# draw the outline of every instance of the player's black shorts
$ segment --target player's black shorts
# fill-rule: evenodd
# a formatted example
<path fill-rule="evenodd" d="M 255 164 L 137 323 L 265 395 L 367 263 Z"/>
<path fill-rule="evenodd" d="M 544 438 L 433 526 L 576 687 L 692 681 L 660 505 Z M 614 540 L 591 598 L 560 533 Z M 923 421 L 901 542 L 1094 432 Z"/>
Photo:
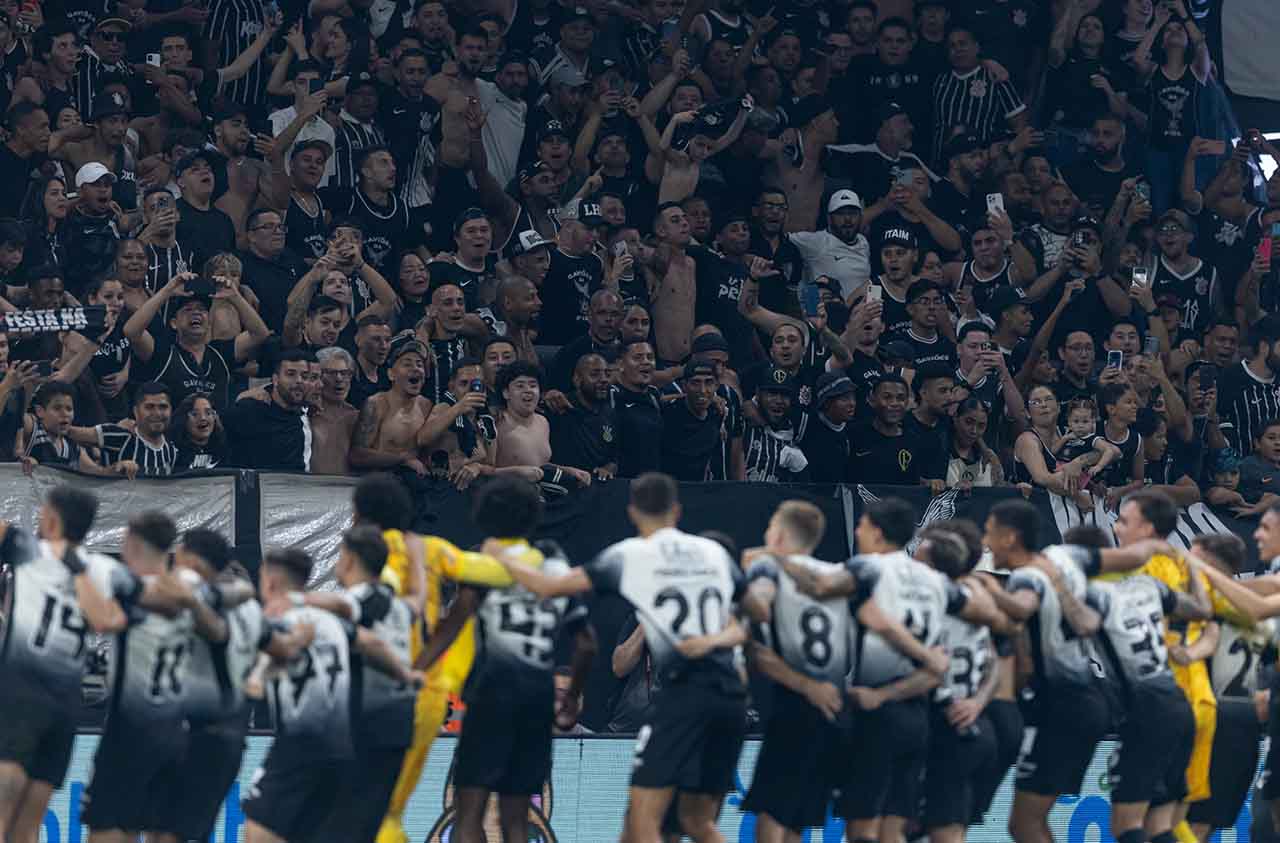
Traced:
<path fill-rule="evenodd" d="M 1269 748 L 1262 779 L 1261 789 L 1263 797 L 1268 800 L 1280 798 L 1280 750 L 1280 714 L 1280 672 L 1270 684 L 1270 698 L 1267 730 L 1269 738 Z"/>
<path fill-rule="evenodd" d="M 190 733 L 186 752 L 179 766 L 179 779 L 182 783 L 167 815 L 163 813 L 156 830 L 171 832 L 183 840 L 208 840 L 231 787 L 238 775 L 245 745 L 244 727 L 237 723 L 195 726 Z"/>
<path fill-rule="evenodd" d="M 849 759 L 842 752 L 848 738 L 803 697 L 781 686 L 773 689 L 773 709 L 756 763 L 750 788 L 742 804 L 742 810 L 767 815 L 787 828 L 800 833 L 807 827 L 823 825 L 833 789 L 840 784 Z"/>
<path fill-rule="evenodd" d="M 255 773 L 242 803 L 243 814 L 249 819 L 287 841 L 309 841 L 321 827 L 333 806 L 351 763 L 349 759 L 315 758 L 299 757 L 290 752 L 278 752 L 278 738 L 260 768 Z"/>
<path fill-rule="evenodd" d="M 1027 751 L 1019 754 L 1016 789 L 1042 795 L 1073 794 L 1078 793 L 1097 744 L 1107 733 L 1112 721 L 1112 712 L 1103 693 L 1095 684 L 1043 684 L 1037 691 L 1031 719 L 1035 723 Z"/>
<path fill-rule="evenodd" d="M 37 696 L 14 690 L 6 691 L 0 688 L 0 761 L 11 762 L 21 767 L 29 778 L 50 784 L 56 789 L 62 786 L 70 763 L 76 732 L 76 719 L 74 713 Z M 8 682 L 10 677 L 2 677 L 0 682 Z"/>
<path fill-rule="evenodd" d="M 920 783 L 927 754 L 929 726 L 928 705 L 924 697 L 911 700 L 887 703 L 874 710 L 856 713 L 848 751 L 849 773 L 842 782 L 836 804 L 836 814 L 847 820 L 870 819 L 885 815 L 910 817 L 916 814 L 919 799 Z"/>
<path fill-rule="evenodd" d="M 1181 800 L 1187 793 L 1185 773 L 1193 748 L 1195 726 L 1193 714 L 1185 696 L 1170 677 L 1167 684 L 1135 683 L 1132 687 L 1129 709 L 1119 732 L 1119 741 L 1110 761 L 1109 777 L 1112 803 L 1150 802 L 1156 806 Z"/>
<path fill-rule="evenodd" d="M 406 748 L 365 747 L 357 749 L 356 762 L 349 770 L 336 801 L 327 820 L 311 839 L 310 843 L 373 843 L 384 817 L 401 770 Z"/>
<path fill-rule="evenodd" d="M 675 787 L 692 793 L 721 794 L 731 791 L 745 731 L 746 701 L 745 691 L 726 689 L 712 683 L 695 681 L 667 685 L 654 701 L 637 736 L 636 754 L 631 782 L 631 786 L 653 788 Z"/>
<path fill-rule="evenodd" d="M 135 722 L 115 711 L 109 717 L 94 758 L 92 779 L 82 796 L 81 819 L 90 830 L 165 830 L 156 828 L 168 815 L 183 786 L 179 775 L 187 744 L 187 732 L 183 721 Z"/>
<path fill-rule="evenodd" d="M 1211 795 L 1209 799 L 1192 803 L 1188 813 L 1188 821 L 1194 824 L 1206 824 L 1213 828 L 1227 828 L 1235 825 L 1257 771 L 1261 732 L 1253 702 L 1249 700 L 1219 698 L 1217 705 L 1217 719 L 1211 753 L 1210 780 Z"/>
<path fill-rule="evenodd" d="M 502 795 L 520 796 L 540 794 L 550 772 L 554 715 L 554 697 L 549 693 L 527 695 L 513 699 L 500 699 L 479 695 L 467 702 L 467 709 L 455 755 L 454 781 L 457 788 L 478 788 Z"/>
<path fill-rule="evenodd" d="M 1018 703 L 1008 700 L 992 700 L 985 709 L 983 716 L 991 725 L 995 739 L 995 752 L 990 761 L 978 771 L 975 782 L 974 809 L 970 822 L 975 825 L 981 823 L 990 807 L 996 793 L 1012 766 L 1016 763 L 1021 746 L 1024 732 L 1024 722 Z"/>
<path fill-rule="evenodd" d="M 973 724 L 959 732 L 946 720 L 944 708 L 934 706 L 931 714 L 929 751 L 925 775 L 923 825 L 928 830 L 954 825 L 967 826 L 975 808 L 977 795 L 978 773 L 995 759 L 996 739 L 993 726 L 985 716 L 980 716 Z"/>

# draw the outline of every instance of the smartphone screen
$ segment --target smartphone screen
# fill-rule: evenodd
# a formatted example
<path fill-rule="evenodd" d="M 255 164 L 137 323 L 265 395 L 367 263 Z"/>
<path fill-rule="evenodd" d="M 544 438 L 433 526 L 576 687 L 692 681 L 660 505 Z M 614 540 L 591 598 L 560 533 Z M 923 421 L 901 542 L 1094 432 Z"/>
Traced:
<path fill-rule="evenodd" d="M 1107 367 L 1119 369 L 1123 368 L 1123 352 L 1118 350 L 1113 350 L 1108 352 L 1107 359 Z"/>
<path fill-rule="evenodd" d="M 1148 335 L 1144 341 L 1144 354 L 1148 356 L 1154 356 L 1158 354 L 1160 343 L 1158 338 L 1153 335 Z"/>
<path fill-rule="evenodd" d="M 1145 267 L 1133 267 L 1132 285 L 1136 287 L 1147 287 L 1149 280 L 1148 269 Z"/>
<path fill-rule="evenodd" d="M 1217 368 L 1211 365 L 1206 365 L 1199 370 L 1200 392 L 1208 392 L 1216 386 Z"/>
<path fill-rule="evenodd" d="M 323 90 L 325 84 L 323 80 L 317 78 L 309 80 L 309 91 L 311 94 L 315 94 Z"/>
<path fill-rule="evenodd" d="M 803 310 L 805 315 L 809 317 L 813 317 L 818 315 L 820 300 L 820 291 L 816 284 L 807 284 L 802 287 L 801 293 Z"/>

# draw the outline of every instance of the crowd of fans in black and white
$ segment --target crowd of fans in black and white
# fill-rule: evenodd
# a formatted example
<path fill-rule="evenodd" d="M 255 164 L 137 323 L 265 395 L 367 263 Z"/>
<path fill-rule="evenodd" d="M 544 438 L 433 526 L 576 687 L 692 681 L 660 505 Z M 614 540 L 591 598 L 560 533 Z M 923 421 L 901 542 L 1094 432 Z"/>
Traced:
<path fill-rule="evenodd" d="M 385 470 L 459 486 L 505 472 L 568 489 L 659 469 L 681 479 L 1044 487 L 1092 507 L 1149 484 L 1185 505 L 1203 498 L 1241 514 L 1260 513 L 1280 491 L 1280 297 L 1272 236 L 1280 237 L 1280 178 L 1263 175 L 1277 151 L 1258 130 L 1235 126 L 1212 51 L 1219 12 L 1213 0 L 590 0 L 439 0 L 181 3 L 169 0 L 0 1 L 0 99 L 7 100 L 0 156 L 0 309 L 105 306 L 103 331 L 0 334 L 0 457 L 100 474 L 159 475 L 230 466 L 327 474 Z"/>

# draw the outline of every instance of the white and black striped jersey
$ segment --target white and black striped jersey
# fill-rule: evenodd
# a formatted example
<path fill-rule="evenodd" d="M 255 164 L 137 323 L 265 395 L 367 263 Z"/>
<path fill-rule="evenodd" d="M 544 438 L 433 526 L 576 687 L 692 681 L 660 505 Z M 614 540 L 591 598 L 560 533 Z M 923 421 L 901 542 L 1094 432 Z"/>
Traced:
<path fill-rule="evenodd" d="M 3 650 L 0 656 L 0 683 L 7 689 L 29 694 L 60 710 L 73 711 L 79 708 L 81 682 L 89 649 L 86 642 L 90 631 L 80 608 L 71 572 L 45 543 L 11 525 L 4 541 L 5 563 L 11 566 L 11 580 L 6 592 Z M 88 571 L 90 578 L 106 597 L 114 597 L 127 607 L 142 588 L 136 578 L 108 557 L 77 550 Z"/>
<path fill-rule="evenodd" d="M 123 461 L 134 461 L 139 467 L 139 474 L 147 476 L 167 476 L 172 474 L 178 455 L 177 447 L 162 435 L 161 445 L 156 446 L 146 441 L 133 431 L 116 424 L 101 424 L 94 427 L 98 440 L 98 447 L 102 449 L 104 464 L 113 465 Z"/>
<path fill-rule="evenodd" d="M 571 634 L 587 622 L 587 608 L 580 600 L 563 597 L 541 600 L 519 585 L 490 590 L 475 613 L 476 659 L 465 689 L 465 698 L 509 698 L 542 692 L 551 687 L 556 644 L 562 630 Z M 564 575 L 570 568 L 564 557 L 552 555 L 541 560 L 541 570 L 551 576 Z M 536 560 L 541 554 L 526 543 L 520 542 L 510 546 L 508 552 Z"/>
<path fill-rule="evenodd" d="M 220 721 L 235 717 L 245 708 L 244 684 L 256 661 L 259 651 L 270 642 L 273 628 L 267 621 L 257 600 L 250 600 L 221 613 L 227 625 L 228 639 L 223 642 L 211 642 L 197 634 L 192 636 L 186 688 L 183 705 L 189 719 L 195 723 Z"/>
<path fill-rule="evenodd" d="M 125 629 L 117 634 L 108 662 L 109 714 L 123 716 L 135 723 L 173 722 L 184 718 L 183 699 L 193 626 L 191 612 L 184 610 L 172 618 L 131 606 L 125 608 L 128 623 Z M 130 574 L 124 565 L 111 561 L 120 570 L 112 574 L 113 579 Z"/>
<path fill-rule="evenodd" d="M 776 430 L 768 425 L 756 425 L 747 420 L 743 440 L 743 448 L 746 480 L 750 482 L 764 482 L 779 483 L 800 482 L 800 472 L 790 470 L 782 465 L 784 449 L 791 448 L 799 450 L 794 443 L 795 435 L 791 428 Z"/>
<path fill-rule="evenodd" d="M 1117 581 L 1096 580 L 1088 584 L 1087 602 L 1101 617 L 1101 626 L 1095 638 L 1113 670 L 1108 672 L 1125 692 L 1129 692 L 1142 683 L 1173 683 L 1165 640 L 1165 616 L 1174 610 L 1177 602 L 1176 594 L 1164 583 L 1148 575 L 1133 575 Z"/>
<path fill-rule="evenodd" d="M 1275 619 L 1269 619 L 1253 628 L 1243 628 L 1227 621 L 1220 621 L 1220 635 L 1217 647 L 1208 661 L 1210 679 L 1215 696 L 1220 699 L 1252 700 L 1254 693 L 1259 690 L 1258 673 L 1264 651 L 1276 645 L 1277 631 Z"/>
<path fill-rule="evenodd" d="M 131 86 L 134 80 L 134 73 L 131 65 L 126 60 L 107 65 L 88 44 L 88 35 L 81 37 L 84 45 L 74 76 L 70 79 L 75 88 L 76 101 L 81 115 L 89 116 L 93 114 L 94 101 L 97 96 L 102 95 L 101 80 L 105 75 L 122 76 Z M 117 14 L 111 11 L 110 16 Z"/>
<path fill-rule="evenodd" d="M 850 599 L 850 609 L 854 612 L 867 600 L 873 600 L 884 613 L 900 622 L 926 647 L 935 647 L 941 639 L 944 615 L 959 613 L 968 601 L 967 591 L 902 550 L 890 553 L 857 555 L 845 564 L 854 579 L 856 588 Z M 850 683 L 861 686 L 878 687 L 909 675 L 916 669 L 913 662 L 877 633 L 862 626 L 855 619 L 852 623 L 852 668 L 849 675 Z"/>
<path fill-rule="evenodd" d="M 372 746 L 408 746 L 412 737 L 414 702 L 417 694 L 411 686 L 365 664 L 359 654 L 352 654 L 354 692 L 353 697 L 359 704 L 358 727 Z M 405 667 L 411 664 L 410 646 L 415 613 L 408 603 L 397 597 L 391 586 L 378 581 L 357 584 L 346 591 L 345 596 L 352 608 L 352 620 L 358 626 L 366 628 L 383 641 Z"/>
<path fill-rule="evenodd" d="M 1230 446 L 1242 457 L 1252 454 L 1255 440 L 1269 422 L 1280 417 L 1280 387 L 1274 375 L 1264 380 L 1249 370 L 1245 360 L 1222 371 L 1217 384 L 1217 408 L 1220 419 L 1220 429 Z"/>
<path fill-rule="evenodd" d="M 938 698 L 950 701 L 970 698 L 976 696 L 983 683 L 995 667 L 994 648 L 990 631 L 986 626 L 976 625 L 956 616 L 948 615 L 943 618 L 941 644 L 948 652 L 950 663 L 942 685 L 938 690 Z"/>
<path fill-rule="evenodd" d="M 933 86 L 933 106 L 934 128 L 933 149 L 936 156 L 940 156 L 951 133 L 958 127 L 963 127 L 965 132 L 977 135 L 981 141 L 989 141 L 1006 128 L 1006 121 L 1025 111 L 1026 107 L 1009 81 L 995 82 L 987 69 L 981 65 L 962 75 L 950 70 L 938 76 Z"/>
<path fill-rule="evenodd" d="M 1013 594 L 1024 589 L 1037 593 L 1040 605 L 1028 622 L 1028 633 L 1036 676 L 1044 682 L 1055 683 L 1090 684 L 1095 677 L 1092 649 L 1084 638 L 1076 636 L 1066 622 L 1058 596 L 1048 576 L 1036 568 L 1028 566 L 1016 569 L 1006 581 L 1006 590 Z M 1088 550 L 1076 546 L 1058 545 L 1045 548 L 1041 554 L 1055 564 L 1073 596 L 1082 603 L 1086 598 L 1087 577 L 1097 573 L 1097 564 Z"/>
<path fill-rule="evenodd" d="M 813 678 L 827 681 L 841 687 L 850 669 L 850 627 L 851 617 L 848 601 L 842 598 L 818 600 L 803 593 L 773 556 L 756 558 L 747 572 L 748 585 L 757 579 L 769 579 L 776 585 L 770 621 L 764 628 L 769 645 L 795 670 Z M 808 556 L 790 556 L 791 561 L 820 573 L 840 570 L 843 565 L 818 560 Z"/>
<path fill-rule="evenodd" d="M 674 528 L 663 528 L 646 537 L 631 538 L 610 546 L 584 568 L 597 594 L 617 593 L 635 608 L 654 667 L 663 686 L 704 677 L 741 688 L 731 652 L 721 649 L 693 662 L 683 658 L 674 647 L 676 642 L 692 637 L 718 633 L 728 625 L 733 607 L 745 582 L 740 566 L 714 541 L 684 533 Z"/>
<path fill-rule="evenodd" d="M 331 186 L 354 188 L 358 185 L 358 173 L 357 160 L 364 149 L 376 146 L 384 146 L 386 141 L 382 131 L 375 123 L 362 123 L 344 112 L 338 126 L 335 130 L 335 175 L 330 181 Z"/>
<path fill-rule="evenodd" d="M 300 607 L 289 610 L 282 619 L 285 629 L 304 622 L 314 627 L 314 638 L 310 645 L 271 678 L 268 693 L 278 734 L 271 754 L 283 753 L 294 759 L 345 759 L 353 756 L 351 728 L 352 696 L 350 647 L 356 639 L 356 626 L 329 613 L 312 607 Z"/>
<path fill-rule="evenodd" d="M 35 459 L 40 465 L 57 465 L 79 468 L 81 450 L 79 445 L 66 436 L 57 441 L 50 435 L 40 422 L 36 419 L 31 435 L 27 440 L 25 455 Z"/>
<path fill-rule="evenodd" d="M 217 47 L 216 67 L 226 67 L 232 64 L 238 56 L 249 48 L 265 26 L 265 5 L 258 0 L 214 0 L 210 7 L 203 34 L 204 39 Z M 251 108 L 265 104 L 266 84 L 270 69 L 261 58 L 250 67 L 246 76 L 223 87 L 222 92 L 227 100 Z"/>

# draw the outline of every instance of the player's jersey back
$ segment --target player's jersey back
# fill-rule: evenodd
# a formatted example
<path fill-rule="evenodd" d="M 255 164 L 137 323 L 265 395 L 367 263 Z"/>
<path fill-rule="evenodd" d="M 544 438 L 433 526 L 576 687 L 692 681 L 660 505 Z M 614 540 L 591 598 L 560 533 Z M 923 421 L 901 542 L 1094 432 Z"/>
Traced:
<path fill-rule="evenodd" d="M 1114 670 L 1112 674 L 1123 690 L 1130 691 L 1145 683 L 1160 683 L 1173 686 L 1174 682 L 1164 638 L 1165 616 L 1175 606 L 1176 596 L 1165 584 L 1147 575 L 1134 575 L 1118 581 L 1095 581 L 1089 585 L 1088 602 L 1103 618 L 1097 638 Z"/>
<path fill-rule="evenodd" d="M 1085 639 L 1075 636 L 1066 621 L 1058 596 L 1050 579 L 1042 570 L 1028 566 L 1015 570 L 1006 582 L 1006 591 L 1032 590 L 1039 596 L 1040 606 L 1028 623 L 1028 634 L 1036 676 L 1039 680 L 1084 685 L 1094 681 L 1095 674 L 1091 648 Z M 1083 602 L 1086 595 L 1087 581 L 1083 566 L 1088 562 L 1088 552 L 1075 546 L 1059 545 L 1046 548 L 1041 553 L 1056 565 L 1073 596 Z"/>
<path fill-rule="evenodd" d="M 974 624 L 956 616 L 948 615 L 943 618 L 942 633 L 939 643 L 947 650 L 950 661 L 943 685 L 939 689 L 938 696 L 943 699 L 954 700 L 967 699 L 975 696 L 992 668 L 993 645 L 989 627 Z"/>
<path fill-rule="evenodd" d="M 237 716 L 245 708 L 244 683 L 255 663 L 259 651 L 269 640 L 271 631 L 257 600 L 249 600 L 223 613 L 229 635 L 225 642 L 214 643 L 194 634 L 192 640 L 184 707 L 189 718 L 196 722 L 211 722 Z"/>
<path fill-rule="evenodd" d="M 360 700 L 359 730 L 376 745 L 385 746 L 407 746 L 412 736 L 413 705 L 416 693 L 411 686 L 373 668 L 357 655 L 353 655 L 352 663 L 360 668 L 351 675 L 356 687 L 352 698 Z M 345 593 L 353 608 L 355 624 L 366 628 L 384 642 L 400 663 L 408 666 L 411 662 L 411 643 L 415 614 L 406 602 L 398 598 L 389 584 L 375 581 L 357 584 Z"/>
<path fill-rule="evenodd" d="M 772 555 L 756 558 L 747 572 L 748 583 L 760 578 L 770 579 L 777 585 L 769 622 L 764 629 L 771 647 L 794 669 L 810 677 L 827 681 L 841 686 L 850 669 L 850 626 L 851 616 L 847 600 L 840 598 L 819 600 L 804 594 Z M 842 565 L 818 560 L 808 556 L 790 556 L 791 561 L 820 573 L 839 571 Z"/>
<path fill-rule="evenodd" d="M 183 718 L 183 704 L 193 628 L 190 612 L 185 610 L 171 618 L 132 606 L 125 606 L 128 624 L 117 636 L 109 661 L 110 713 L 124 715 L 133 723 L 174 722 Z M 102 556 L 90 565 L 90 573 L 97 579 L 97 569 L 106 569 L 101 576 L 116 579 L 130 575 L 124 565 Z"/>
<path fill-rule="evenodd" d="M 327 612 L 309 606 L 290 609 L 281 620 L 286 629 L 303 622 L 311 624 L 315 630 L 313 642 L 271 679 L 269 694 L 277 731 L 273 753 L 286 752 L 299 760 L 350 758 L 353 753 L 351 734 L 351 676 L 349 646 L 356 638 L 356 627 Z"/>

